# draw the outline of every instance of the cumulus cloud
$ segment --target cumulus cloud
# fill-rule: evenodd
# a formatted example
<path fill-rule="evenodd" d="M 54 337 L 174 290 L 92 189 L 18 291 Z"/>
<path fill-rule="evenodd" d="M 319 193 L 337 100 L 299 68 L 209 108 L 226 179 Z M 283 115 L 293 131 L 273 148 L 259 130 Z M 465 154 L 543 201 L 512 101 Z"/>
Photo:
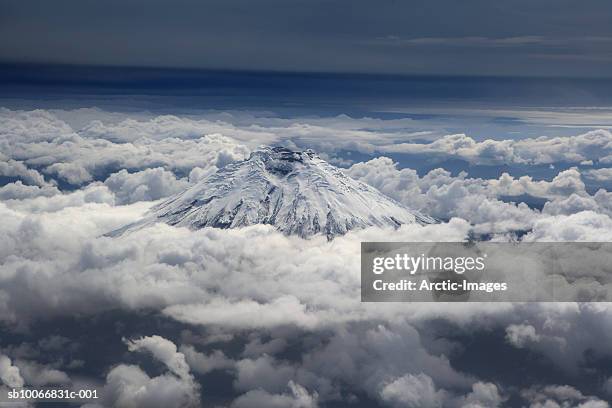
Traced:
<path fill-rule="evenodd" d="M 13 365 L 11 359 L 4 355 L 0 355 L 0 379 L 3 385 L 10 387 L 22 387 L 25 383 L 17 366 Z"/>
<path fill-rule="evenodd" d="M 543 209 L 543 213 L 553 215 L 570 215 L 585 211 L 591 211 L 610 216 L 612 216 L 612 193 L 602 189 L 600 189 L 593 195 L 586 195 L 572 194 L 566 197 L 546 202 Z"/>
<path fill-rule="evenodd" d="M 313 327 L 317 321 L 316 317 L 307 312 L 305 305 L 301 304 L 297 298 L 291 295 L 279 297 L 268 303 L 260 303 L 250 300 L 245 300 L 233 302 L 217 299 L 207 304 L 177 305 L 163 309 L 165 313 L 179 320 L 193 324 L 210 325 L 220 324 L 226 326 L 249 328 L 264 327 L 272 327 L 285 324 L 296 324 L 302 327 Z"/>
<path fill-rule="evenodd" d="M 24 185 L 20 179 L 18 181 L 4 185 L 5 186 L 0 187 L 0 200 L 6 201 L 7 200 L 20 200 L 42 196 L 48 197 L 53 195 L 60 194 L 60 190 L 53 186 L 40 187 L 35 185 Z"/>
<path fill-rule="evenodd" d="M 375 187 L 386 194 L 400 201 L 418 208 L 428 204 L 427 197 L 428 192 L 433 189 L 450 188 L 451 186 L 464 188 L 469 194 L 477 194 L 489 199 L 501 196 L 518 196 L 526 194 L 534 196 L 553 199 L 560 197 L 566 197 L 572 194 L 586 194 L 585 185 L 581 178 L 581 174 L 575 167 L 562 171 L 550 181 L 542 180 L 535 180 L 530 176 L 512 177 L 509 173 L 504 173 L 497 179 L 468 178 L 464 171 L 453 177 L 450 172 L 440 168 L 432 170 L 420 178 L 416 171 L 408 168 L 398 169 L 396 164 L 388 157 L 380 157 L 366 162 L 356 163 L 347 170 L 347 174 Z"/>
<path fill-rule="evenodd" d="M 383 157 L 354 165 L 346 171 L 352 177 L 367 183 L 410 207 L 420 210 L 442 219 L 457 217 L 466 219 L 475 225 L 476 230 L 483 232 L 505 232 L 515 230 L 530 229 L 534 221 L 541 215 L 523 203 L 515 204 L 501 201 L 496 197 L 509 194 L 516 195 L 530 193 L 534 190 L 543 195 L 554 194 L 557 186 L 568 184 L 558 180 L 566 175 L 560 175 L 551 182 L 534 182 L 529 178 L 514 179 L 507 174 L 502 175 L 499 180 L 468 179 L 464 172 L 455 177 L 443 169 L 435 169 L 420 178 L 413 169 L 397 169 L 397 165 L 388 158 Z M 584 190 L 584 184 L 573 183 Z M 570 178 L 575 179 L 577 174 L 571 173 Z"/>
<path fill-rule="evenodd" d="M 154 335 L 126 342 L 127 346 L 130 351 L 136 351 L 141 350 L 150 352 L 155 358 L 166 365 L 170 371 L 182 379 L 187 379 L 191 378 L 188 365 L 183 354 L 177 351 L 177 347 L 170 341 L 160 336 Z"/>
<path fill-rule="evenodd" d="M 32 213 L 44 213 L 55 212 L 72 207 L 81 207 L 90 204 L 100 204 L 115 205 L 115 197 L 111 191 L 105 186 L 98 183 L 94 183 L 82 189 L 67 193 L 59 193 L 48 196 L 37 194 L 32 197 L 27 197 L 19 200 L 7 201 L 2 203 L 8 207 L 25 212 Z"/>
<path fill-rule="evenodd" d="M 463 400 L 461 406 L 463 408 L 490 408 L 501 407 L 505 399 L 500 395 L 498 387 L 492 383 L 475 382 L 472 386 L 472 390 Z"/>
<path fill-rule="evenodd" d="M 319 117 L 287 118 L 279 117 L 269 112 L 205 112 L 197 117 L 166 115 L 157 116 L 143 115 L 139 118 L 119 116 L 97 111 L 79 132 L 83 137 L 108 140 L 114 143 L 137 143 L 142 139 L 162 139 L 174 138 L 186 140 L 199 138 L 203 135 L 220 134 L 252 147 L 262 144 L 284 144 L 294 147 L 311 147 L 321 152 L 330 154 L 330 160 L 343 160 L 333 156 L 334 152 L 344 149 L 372 152 L 379 146 L 400 140 L 404 140 L 431 135 L 432 131 L 419 131 L 410 129 L 414 126 L 414 121 L 408 118 L 383 120 L 369 117 L 355 118 L 344 115 L 332 117 Z M 58 116 L 74 118 L 75 112 L 57 112 Z M 101 117 L 105 120 L 96 119 Z"/>
<path fill-rule="evenodd" d="M 15 111 L 4 108 L 0 108 L 0 119 L 3 125 L 1 135 L 2 145 L 6 146 L 7 143 L 21 141 L 26 142 L 42 142 L 54 140 L 60 138 L 64 140 L 69 140 L 73 134 L 72 128 L 67 124 L 51 113 L 45 110 L 19 111 Z"/>
<path fill-rule="evenodd" d="M 242 391 L 249 390 L 262 389 L 271 392 L 281 392 L 292 378 L 296 376 L 296 368 L 288 364 L 280 362 L 276 362 L 271 356 L 264 355 L 255 359 L 244 359 L 237 362 L 236 367 L 237 373 L 234 385 L 237 389 Z"/>
<path fill-rule="evenodd" d="M 222 351 L 216 350 L 207 355 L 203 353 L 196 351 L 193 346 L 188 345 L 180 347 L 180 352 L 184 355 L 188 364 L 193 371 L 202 374 L 206 374 L 215 370 L 229 370 L 233 369 L 235 365 L 235 361 L 226 357 Z"/>
<path fill-rule="evenodd" d="M 178 180 L 173 173 L 162 168 L 152 168 L 133 173 L 128 173 L 125 169 L 113 174 L 106 179 L 104 183 L 115 195 L 116 200 L 120 204 L 127 204 L 139 201 L 149 201 L 156 200 L 179 192 L 185 189 L 189 186 L 189 182 L 183 179 Z"/>
<path fill-rule="evenodd" d="M 144 119 L 127 118 L 116 122 L 109 121 L 93 120 L 81 129 L 79 133 L 88 138 L 95 139 L 102 139 L 117 143 L 127 143 L 145 139 L 161 140 L 166 139 L 198 139 L 207 134 L 214 135 L 225 134 L 234 139 L 242 141 L 254 141 L 259 144 L 272 142 L 275 138 L 274 134 L 261 127 L 251 126 L 246 128 L 235 126 L 226 120 L 214 119 L 181 117 L 170 115 L 162 115 Z M 231 115 L 226 115 L 224 119 L 231 119 Z"/>
<path fill-rule="evenodd" d="M 583 408 L 609 408 L 608 403 L 594 396 L 586 396 L 581 392 L 573 387 L 566 385 L 550 385 L 542 387 L 535 387 L 522 391 L 522 397 L 530 403 L 529 408 L 546 408 L 551 407 L 568 408 L 572 407 Z"/>
<path fill-rule="evenodd" d="M 19 367 L 19 371 L 28 385 L 36 386 L 55 385 L 70 383 L 70 377 L 64 372 L 55 368 L 46 366 L 32 361 L 22 360 L 16 360 L 15 365 Z"/>
<path fill-rule="evenodd" d="M 359 241 L 366 239 L 384 239 L 386 232 L 373 229 L 354 233 L 330 243 L 323 237 L 305 240 L 284 236 L 265 226 L 233 230 L 206 229 L 193 232 L 160 224 L 120 239 L 99 236 L 141 215 L 148 206 L 139 204 L 114 207 L 106 203 L 84 204 L 75 208 L 62 202 L 54 212 L 32 213 L 34 203 L 26 202 L 21 207 L 0 205 L 0 214 L 8 221 L 2 224 L 3 292 L 8 299 L 1 319 L 10 319 L 17 314 L 24 318 L 38 314 L 66 313 L 72 310 L 103 310 L 107 307 L 122 305 L 129 308 L 155 307 L 169 315 L 187 322 L 228 326 L 265 327 L 287 324 L 313 327 L 343 314 L 336 309 L 334 298 L 345 299 L 358 298 L 358 277 Z M 397 231 L 398 239 L 462 240 L 470 228 L 466 221 L 454 220 L 450 223 L 425 226 L 406 226 Z M 349 319 L 359 315 L 359 309 L 350 310 L 357 304 L 351 301 L 345 307 Z M 151 274 L 157 275 L 159 279 L 150 280 Z M 330 295 L 321 297 L 323 289 Z M 26 298 L 19 293 L 30 293 Z"/>
<path fill-rule="evenodd" d="M 46 167 L 44 171 L 46 173 L 73 185 L 80 185 L 93 180 L 93 176 L 87 168 L 87 166 L 82 163 L 72 162 L 63 162 L 61 163 L 55 163 Z"/>
<path fill-rule="evenodd" d="M 426 406 L 429 407 L 441 407 L 443 402 L 443 394 L 435 389 L 435 385 L 429 376 L 422 374 L 416 375 L 406 375 L 396 379 L 383 387 L 380 395 L 382 400 L 389 403 L 393 406 L 402 407 L 414 408 Z"/>
<path fill-rule="evenodd" d="M 585 172 L 585 176 L 589 179 L 594 180 L 600 182 L 612 182 L 612 168 L 606 167 L 608 168 L 601 168 L 597 169 L 589 170 Z"/>
<path fill-rule="evenodd" d="M 154 335 L 126 342 L 130 351 L 146 351 L 167 367 L 168 372 L 152 378 L 138 366 L 121 364 L 115 367 L 108 373 L 103 391 L 103 404 L 107 406 L 132 408 L 130 407 L 195 407 L 199 405 L 199 387 L 192 376 L 184 355 L 178 351 L 175 345 L 165 338 Z"/>
<path fill-rule="evenodd" d="M 542 232 L 543 225 L 551 225 L 558 219 L 550 216 L 565 215 L 569 216 L 587 211 L 594 212 L 593 216 L 612 216 L 612 194 L 602 188 L 592 195 L 587 192 L 580 172 L 575 167 L 559 172 L 551 181 L 535 180 L 529 176 L 514 178 L 505 172 L 497 179 L 468 178 L 465 172 L 453 177 L 447 170 L 435 169 L 420 177 L 413 169 L 398 169 L 396 163 L 384 156 L 369 161 L 355 164 L 346 171 L 348 175 L 367 183 L 408 206 L 425 212 L 441 219 L 452 217 L 458 217 L 471 221 L 476 232 L 487 233 L 500 233 L 520 230 L 529 231 L 537 227 Z M 547 199 L 541 211 L 532 208 L 518 200 L 522 194 Z M 603 226 L 597 223 L 588 239 L 605 240 L 606 230 L 595 231 Z M 571 225 L 564 224 L 568 238 L 558 238 L 562 240 L 569 240 Z M 572 220 L 585 219 L 587 215 L 573 217 Z M 508 201 L 517 196 L 518 204 Z M 597 239 L 599 233 L 603 234 Z"/>
<path fill-rule="evenodd" d="M 33 169 L 28 168 L 24 163 L 12 159 L 8 159 L 0 153 L 0 176 L 18 179 L 30 185 L 41 186 L 41 187 L 49 185 L 49 184 L 39 172 Z"/>
<path fill-rule="evenodd" d="M 574 241 L 583 241 L 606 242 L 612 240 L 612 218 L 605 214 L 601 214 L 590 210 L 568 215 L 561 215 L 542 218 L 534 222 L 532 231 L 523 238 L 528 241 L 547 241 L 551 242 Z"/>
<path fill-rule="evenodd" d="M 282 408 L 315 408 L 318 406 L 317 401 L 318 395 L 316 392 L 310 393 L 303 387 L 289 380 L 288 386 L 290 391 L 289 393 L 273 394 L 263 390 L 253 390 L 246 393 L 237 398 L 232 404 L 232 408 L 255 408 L 259 407 Z"/>
<path fill-rule="evenodd" d="M 213 165 L 219 167 L 245 157 L 250 149 L 260 144 L 283 144 L 300 147 L 308 146 L 328 155 L 330 160 L 347 161 L 333 155 L 340 150 L 355 150 L 368 153 L 377 152 L 405 152 L 428 156 L 458 157 L 475 163 L 502 164 L 510 162 L 532 164 L 564 162 L 579 163 L 588 161 L 606 163 L 611 155 L 610 133 L 602 129 L 572 137 L 477 141 L 465 135 L 449 135 L 427 143 L 405 143 L 406 140 L 427 136 L 428 132 L 405 131 L 412 123 L 409 119 L 384 120 L 369 118 L 352 118 L 342 115 L 332 118 L 293 118 L 289 119 L 245 114 L 209 114 L 207 118 L 195 118 L 166 115 L 146 118 L 117 120 L 113 115 L 98 111 L 97 116 L 108 116 L 108 120 L 91 120 L 76 130 L 49 111 L 12 111 L 5 109 L 0 114 L 0 120 L 7 123 L 0 135 L 4 151 L 8 159 L 21 162 L 27 167 L 23 170 L 39 169 L 45 174 L 75 184 L 81 184 L 122 169 L 140 170 L 161 166 L 170 171 L 184 173 L 195 167 L 208 168 Z M 73 117 L 79 113 L 62 112 L 62 117 Z"/>
<path fill-rule="evenodd" d="M 102 130 L 100 122 L 77 131 L 47 111 L 10 111 L 5 109 L 0 112 L 0 118 L 9 125 L 0 130 L 0 145 L 6 158 L 0 166 L 0 175 L 18 177 L 28 184 L 45 185 L 44 178 L 39 172 L 63 182 L 78 186 L 93 180 L 99 180 L 114 172 L 124 169 L 141 170 L 149 168 L 162 167 L 167 170 L 186 175 L 195 167 L 206 169 L 214 166 L 219 167 L 248 156 L 249 149 L 235 140 L 217 133 L 201 132 L 196 136 L 192 133 L 184 134 L 184 128 L 166 132 L 164 125 L 160 128 L 153 124 L 152 129 L 140 133 L 136 132 L 137 137 L 126 140 L 109 136 L 109 132 Z M 132 134 L 134 121 L 116 125 L 126 134 Z M 179 125 L 183 120 L 173 117 L 169 128 Z M 164 122 L 163 116 L 159 121 Z"/>
<path fill-rule="evenodd" d="M 445 355 L 434 355 L 427 350 L 417 330 L 409 324 L 356 327 L 337 330 L 322 348 L 312 351 L 305 356 L 303 368 L 313 373 L 325 373 L 327 377 L 341 380 L 366 392 L 373 398 L 391 401 L 397 404 L 411 402 L 417 406 L 419 402 L 442 401 L 444 392 L 437 388 L 467 388 L 473 383 L 472 378 L 453 369 Z M 403 393 L 404 383 L 410 384 L 412 391 L 407 390 Z M 397 355 L 404 356 L 400 360 Z"/>
<path fill-rule="evenodd" d="M 284 350 L 287 346 L 287 342 L 282 338 L 274 338 L 267 342 L 263 342 L 258 338 L 254 338 L 245 346 L 243 354 L 246 356 L 255 356 L 263 354 L 273 355 Z"/>
<path fill-rule="evenodd" d="M 612 317 L 610 305 L 606 303 L 590 303 L 578 304 L 568 303 L 566 304 L 551 304 L 541 307 L 535 308 L 531 306 L 519 307 L 514 308 L 515 319 L 510 320 L 506 328 L 506 341 L 515 347 L 529 350 L 545 357 L 553 364 L 563 371 L 576 375 L 579 371 L 581 365 L 585 364 L 589 353 L 596 353 L 600 356 L 607 356 L 612 355 L 612 350 L 604 339 L 612 333 Z"/>
<path fill-rule="evenodd" d="M 514 346 L 519 348 L 524 347 L 527 343 L 532 342 L 537 342 L 540 340 L 540 336 L 536 332 L 535 328 L 530 325 L 519 324 L 521 325 L 514 324 L 506 327 L 506 340 Z"/>
<path fill-rule="evenodd" d="M 453 157 L 462 159 L 474 164 L 499 164 L 508 163 L 531 164 L 545 164 L 562 162 L 571 163 L 579 163 L 590 160 L 594 162 L 610 163 L 612 159 L 612 133 L 606 130 L 594 130 L 581 135 L 569 137 L 556 137 L 552 138 L 544 137 L 513 140 L 496 140 L 488 139 L 479 142 L 464 134 L 449 135 L 426 144 L 410 143 L 399 143 L 384 147 L 381 151 L 406 153 L 444 157 Z"/>

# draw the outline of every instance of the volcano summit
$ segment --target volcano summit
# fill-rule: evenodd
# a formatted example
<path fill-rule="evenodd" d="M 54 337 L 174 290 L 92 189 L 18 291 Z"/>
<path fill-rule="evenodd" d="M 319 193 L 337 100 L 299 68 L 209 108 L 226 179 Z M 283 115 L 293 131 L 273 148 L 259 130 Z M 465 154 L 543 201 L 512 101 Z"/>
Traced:
<path fill-rule="evenodd" d="M 421 214 L 408 208 L 384 195 L 372 187 L 348 177 L 342 170 L 324 161 L 311 150 L 293 151 L 283 147 L 262 147 L 252 153 L 247 160 L 230 164 L 184 191 L 167 199 L 153 208 L 141 221 L 127 226 L 111 234 L 115 235 L 159 222 L 196 229 L 205 227 L 226 228 L 235 228 L 257 224 L 269 224 L 288 235 L 298 235 L 305 238 L 320 233 L 325 234 L 329 239 L 355 229 L 371 226 L 398 226 L 411 223 L 427 224 L 437 222 L 432 218 Z"/>

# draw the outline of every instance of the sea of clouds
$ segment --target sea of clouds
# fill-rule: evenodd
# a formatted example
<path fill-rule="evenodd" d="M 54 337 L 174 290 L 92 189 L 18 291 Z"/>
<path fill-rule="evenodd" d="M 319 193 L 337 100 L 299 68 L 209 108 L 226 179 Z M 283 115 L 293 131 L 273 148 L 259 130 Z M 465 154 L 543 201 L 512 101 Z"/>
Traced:
<path fill-rule="evenodd" d="M 335 118 L 282 118 L 267 114 L 253 119 L 245 114 L 217 113 L 205 118 L 142 114 L 116 114 L 93 109 L 62 111 L 0 109 L 0 379 L 4 385 L 38 387 L 59 383 L 72 388 L 98 387 L 103 398 L 87 406 L 145 407 L 202 406 L 261 407 L 374 406 L 405 407 L 608 407 L 612 394 L 612 310 L 608 304 L 369 304 L 360 302 L 360 241 L 461 241 L 474 234 L 496 240 L 559 241 L 612 241 L 612 193 L 603 188 L 589 189 L 585 185 L 612 185 L 612 132 L 597 129 L 577 136 L 477 141 L 465 134 L 423 139 L 426 132 L 404 132 L 409 119 Z M 443 220 L 432 226 L 406 225 L 394 231 L 375 228 L 352 232 L 329 242 L 324 236 L 305 240 L 280 234 L 268 225 L 231 230 L 204 229 L 195 231 L 160 224 L 113 239 L 103 234 L 139 219 L 155 202 L 185 189 L 229 163 L 244 159 L 260 144 L 281 144 L 296 148 L 312 148 L 333 163 L 343 166 L 348 175 L 371 185 L 400 202 Z M 388 156 L 397 152 L 415 154 L 430 160 L 455 159 L 479 165 L 564 165 L 564 169 L 549 179 L 503 173 L 490 179 L 438 168 L 422 173 L 394 161 Z M 100 338 L 114 346 L 95 360 L 88 351 Z M 519 201 L 520 196 L 536 197 L 546 203 L 539 209 Z M 504 350 L 526 365 L 522 368 L 499 356 Z M 346 151 L 362 154 L 365 160 L 347 159 Z"/>

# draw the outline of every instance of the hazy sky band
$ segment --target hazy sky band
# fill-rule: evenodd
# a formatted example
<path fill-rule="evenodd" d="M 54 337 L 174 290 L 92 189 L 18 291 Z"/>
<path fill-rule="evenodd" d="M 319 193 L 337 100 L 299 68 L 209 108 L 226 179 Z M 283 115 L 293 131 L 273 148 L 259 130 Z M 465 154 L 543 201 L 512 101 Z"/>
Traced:
<path fill-rule="evenodd" d="M 608 77 L 612 58 L 612 28 L 609 23 L 612 3 L 598 0 L 577 3 L 569 0 L 494 2 L 484 0 L 380 1 L 266 0 L 255 2 L 244 0 L 209 1 L 181 0 L 172 2 L 157 0 L 89 1 L 60 0 L 51 2 L 0 0 L 0 61 L 133 66 L 254 70 L 384 73 L 402 74 Z"/>

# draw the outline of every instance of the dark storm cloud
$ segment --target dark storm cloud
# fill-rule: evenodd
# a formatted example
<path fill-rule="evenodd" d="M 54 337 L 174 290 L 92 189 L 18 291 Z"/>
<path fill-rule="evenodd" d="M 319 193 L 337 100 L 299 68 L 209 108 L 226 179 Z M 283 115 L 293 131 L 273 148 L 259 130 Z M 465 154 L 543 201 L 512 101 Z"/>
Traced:
<path fill-rule="evenodd" d="M 385 73 L 607 76 L 611 59 L 612 26 L 608 25 L 612 4 L 602 0 L 577 3 L 569 0 L 491 2 L 484 0 L 383 1 L 267 0 L 256 2 L 245 0 L 208 1 L 183 0 L 173 1 L 82 1 L 64 0 L 45 2 L 2 0 L 0 4 L 0 61 L 81 63 L 90 64 L 189 67 L 302 71 L 327 71 Z"/>

